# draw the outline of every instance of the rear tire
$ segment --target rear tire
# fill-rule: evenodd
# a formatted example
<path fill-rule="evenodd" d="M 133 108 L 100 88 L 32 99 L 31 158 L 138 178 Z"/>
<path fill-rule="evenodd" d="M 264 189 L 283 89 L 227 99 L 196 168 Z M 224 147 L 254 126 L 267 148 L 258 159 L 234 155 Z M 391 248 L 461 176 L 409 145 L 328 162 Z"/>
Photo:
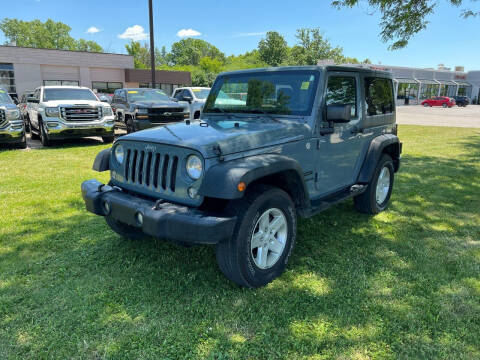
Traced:
<path fill-rule="evenodd" d="M 383 154 L 378 163 L 371 181 L 366 191 L 358 196 L 354 197 L 354 203 L 357 210 L 363 213 L 374 215 L 385 210 L 388 206 L 393 188 L 394 178 L 394 170 L 392 158 L 388 154 Z"/>
<path fill-rule="evenodd" d="M 443 108 L 447 108 L 448 106 L 445 102 L 442 106 Z"/>
<path fill-rule="evenodd" d="M 119 235 L 125 238 L 132 240 L 141 240 L 146 237 L 142 231 L 137 228 L 118 221 L 110 216 L 105 217 L 106 222 L 111 229 Z"/>
<path fill-rule="evenodd" d="M 28 119 L 29 126 L 29 130 L 30 136 L 32 140 L 39 140 L 39 135 L 35 133 L 34 134 L 34 129 L 31 123 L 30 119 Z"/>
<path fill-rule="evenodd" d="M 264 286 L 282 274 L 285 269 L 295 244 L 297 229 L 297 222 L 295 206 L 289 195 L 281 189 L 263 185 L 258 185 L 248 191 L 244 198 L 231 202 L 227 210 L 237 217 L 237 222 L 232 237 L 218 244 L 216 248 L 216 256 L 219 267 L 226 277 L 241 286 L 252 288 Z"/>

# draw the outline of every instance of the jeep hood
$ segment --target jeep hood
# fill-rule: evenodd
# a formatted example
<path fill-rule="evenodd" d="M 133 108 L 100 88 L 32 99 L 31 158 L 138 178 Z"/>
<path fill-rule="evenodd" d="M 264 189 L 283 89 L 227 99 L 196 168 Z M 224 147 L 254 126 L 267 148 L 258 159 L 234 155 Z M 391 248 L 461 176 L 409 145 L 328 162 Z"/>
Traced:
<path fill-rule="evenodd" d="M 246 119 L 211 120 L 193 122 L 189 125 L 185 122 L 148 129 L 121 137 L 120 140 L 131 141 L 138 141 L 152 143 L 160 143 L 191 148 L 201 152 L 205 158 L 217 156 L 219 147 L 222 155 L 227 155 L 277 145 L 288 142 L 311 137 L 311 127 L 299 121 L 283 120 L 277 122 L 271 119 L 257 118 Z"/>

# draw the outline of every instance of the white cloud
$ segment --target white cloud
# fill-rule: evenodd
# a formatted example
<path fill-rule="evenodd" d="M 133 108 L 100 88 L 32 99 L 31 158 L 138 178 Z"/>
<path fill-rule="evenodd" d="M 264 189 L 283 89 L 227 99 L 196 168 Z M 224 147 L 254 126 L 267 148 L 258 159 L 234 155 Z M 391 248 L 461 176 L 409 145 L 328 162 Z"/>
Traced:
<path fill-rule="evenodd" d="M 266 34 L 266 32 L 249 32 L 245 33 L 237 33 L 233 36 L 236 37 L 247 37 L 262 36 Z"/>
<path fill-rule="evenodd" d="M 201 33 L 195 30 L 191 29 L 182 29 L 178 31 L 177 34 L 178 37 L 192 37 L 201 36 Z"/>
<path fill-rule="evenodd" d="M 94 26 L 91 26 L 91 27 L 87 29 L 86 33 L 93 34 L 100 32 L 101 30 Z"/>
<path fill-rule="evenodd" d="M 142 26 L 138 25 L 134 25 L 134 26 L 127 28 L 122 34 L 118 35 L 118 38 L 123 39 L 129 39 L 134 41 L 147 40 L 149 36 L 146 32 L 145 34 L 145 30 Z"/>

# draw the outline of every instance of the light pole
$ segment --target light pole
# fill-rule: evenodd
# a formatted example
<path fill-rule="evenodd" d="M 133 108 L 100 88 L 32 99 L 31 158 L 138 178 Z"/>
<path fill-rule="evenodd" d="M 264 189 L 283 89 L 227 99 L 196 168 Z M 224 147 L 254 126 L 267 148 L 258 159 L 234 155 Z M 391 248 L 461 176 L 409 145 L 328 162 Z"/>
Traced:
<path fill-rule="evenodd" d="M 155 55 L 154 34 L 153 13 L 153 7 L 152 0 L 149 0 L 149 12 L 150 34 L 150 44 L 151 66 L 151 78 L 152 88 L 156 88 L 155 67 Z"/>

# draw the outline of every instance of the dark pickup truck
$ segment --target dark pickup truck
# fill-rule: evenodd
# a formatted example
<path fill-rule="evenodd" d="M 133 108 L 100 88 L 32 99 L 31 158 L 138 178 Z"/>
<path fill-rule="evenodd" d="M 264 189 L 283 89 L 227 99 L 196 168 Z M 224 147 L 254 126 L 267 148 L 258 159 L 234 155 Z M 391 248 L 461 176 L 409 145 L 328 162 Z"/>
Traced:
<path fill-rule="evenodd" d="M 190 113 L 188 108 L 188 104 L 181 104 L 173 100 L 160 90 L 144 88 L 131 88 L 127 89 L 120 89 L 115 91 L 111 105 L 116 115 L 116 128 L 126 129 L 128 134 L 153 127 L 172 123 L 181 122 L 190 117 Z"/>

